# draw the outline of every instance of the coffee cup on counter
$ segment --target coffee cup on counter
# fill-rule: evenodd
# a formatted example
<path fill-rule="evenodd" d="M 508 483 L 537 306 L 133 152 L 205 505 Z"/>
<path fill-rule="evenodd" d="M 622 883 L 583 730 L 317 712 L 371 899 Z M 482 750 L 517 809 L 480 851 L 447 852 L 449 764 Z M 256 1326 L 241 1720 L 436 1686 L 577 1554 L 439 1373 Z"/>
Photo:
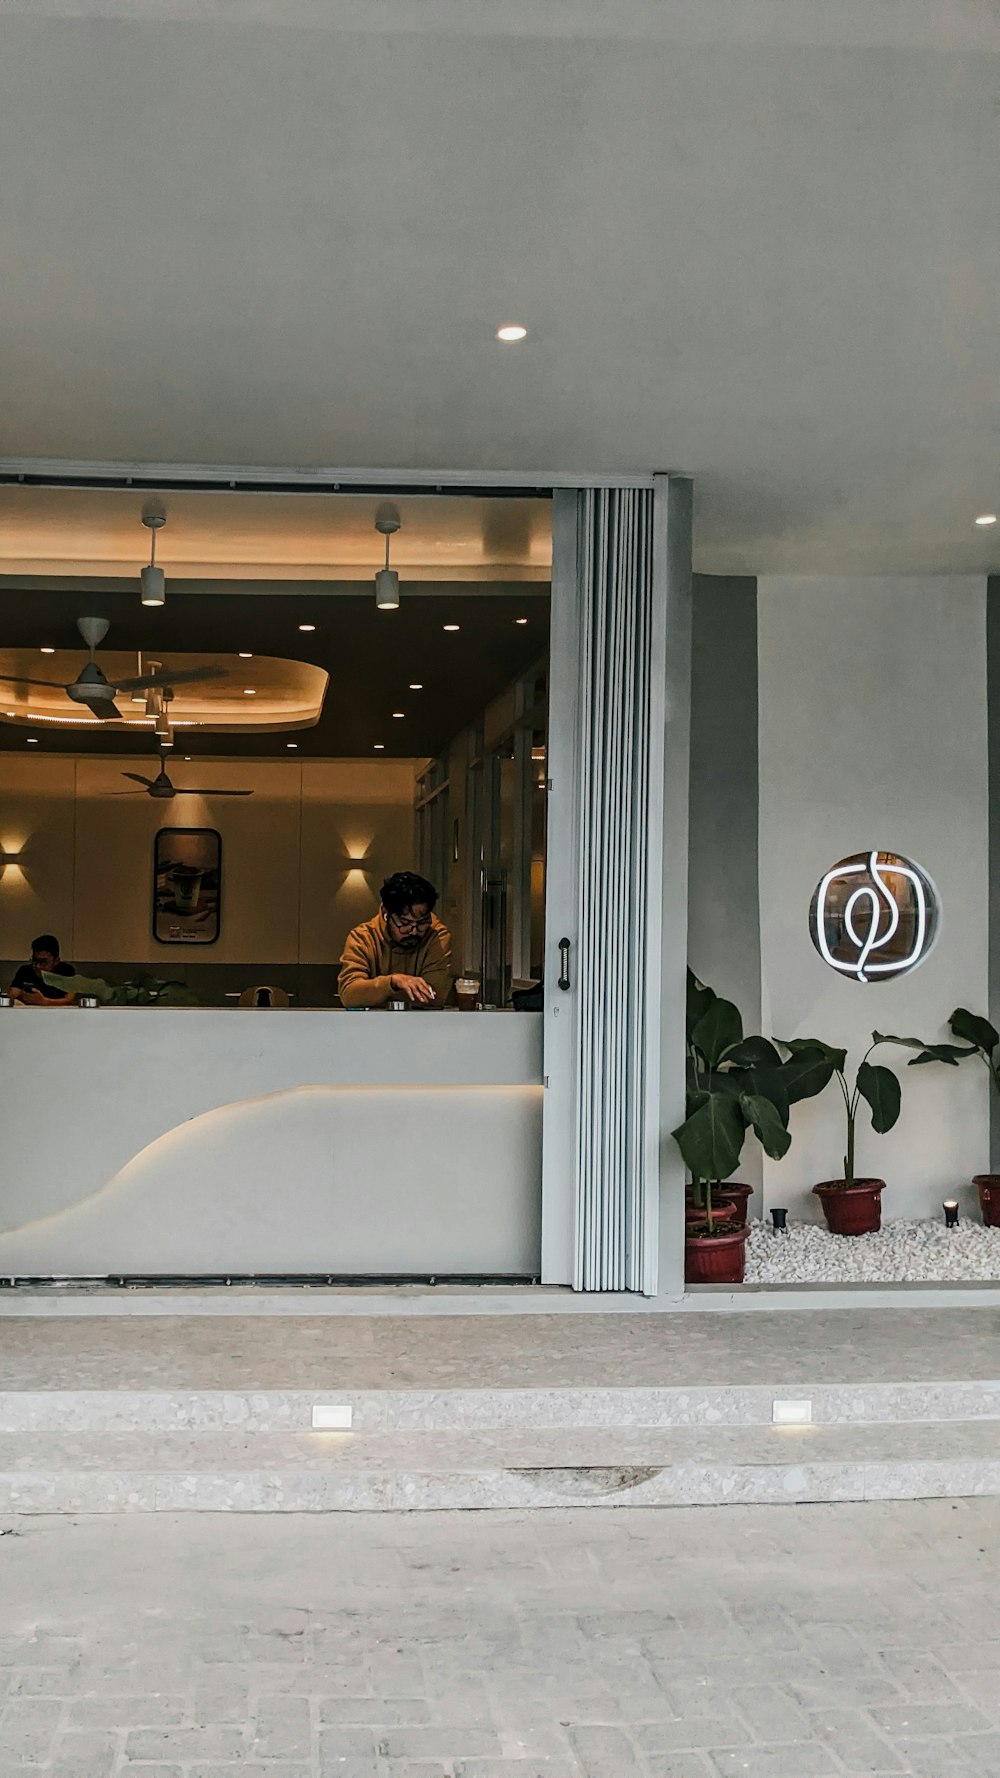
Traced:
<path fill-rule="evenodd" d="M 460 1010 L 476 1010 L 478 1003 L 480 984 L 478 978 L 468 976 L 458 977 L 455 983 L 455 993 L 457 1005 Z"/>

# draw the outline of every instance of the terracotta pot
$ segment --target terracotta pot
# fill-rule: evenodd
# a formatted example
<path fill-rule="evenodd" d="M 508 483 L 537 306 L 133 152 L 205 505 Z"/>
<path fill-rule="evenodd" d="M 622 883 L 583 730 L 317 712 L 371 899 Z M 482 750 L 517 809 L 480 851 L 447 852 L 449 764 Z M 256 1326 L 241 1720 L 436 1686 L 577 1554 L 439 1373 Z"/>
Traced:
<path fill-rule="evenodd" d="M 747 1205 L 753 1190 L 752 1186 L 738 1182 L 725 1182 L 713 1192 L 713 1211 L 716 1216 L 722 1216 L 740 1226 L 745 1226 L 747 1221 Z M 686 1208 L 686 1223 L 703 1221 L 705 1214 L 704 1207 L 693 1194 L 693 1188 L 689 1187 Z"/>
<path fill-rule="evenodd" d="M 881 1194 L 885 1187 L 885 1182 L 874 1178 L 858 1179 L 850 1186 L 836 1180 L 818 1183 L 813 1189 L 822 1204 L 828 1227 L 831 1233 L 848 1236 L 855 1236 L 878 1231 L 881 1225 Z"/>
<path fill-rule="evenodd" d="M 750 1231 L 745 1227 L 734 1227 L 730 1225 L 711 1234 L 694 1232 L 689 1226 L 685 1243 L 685 1280 L 690 1283 L 735 1284 L 743 1283 L 745 1267 L 745 1246 Z"/>
<path fill-rule="evenodd" d="M 983 1223 L 990 1227 L 1000 1227 L 1000 1174 L 982 1174 L 973 1177 L 973 1182 L 978 1191 Z"/>

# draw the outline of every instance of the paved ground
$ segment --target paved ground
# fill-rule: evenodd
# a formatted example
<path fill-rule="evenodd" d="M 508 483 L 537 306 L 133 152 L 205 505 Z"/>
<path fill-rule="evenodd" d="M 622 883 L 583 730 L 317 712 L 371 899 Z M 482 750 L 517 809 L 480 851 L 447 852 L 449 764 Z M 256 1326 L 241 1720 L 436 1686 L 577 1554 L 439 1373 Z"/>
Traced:
<path fill-rule="evenodd" d="M 826 1775 L 912 1774 L 919 1778 L 996 1778 L 1000 1770 L 1000 1501 L 584 1514 L 273 1517 L 213 1516 L 22 1520 L 0 1528 L 0 1778 L 141 1778 L 327 1778 L 822 1778 Z"/>
<path fill-rule="evenodd" d="M 957 1381 L 996 1378 L 1000 1311 L 992 1308 L 757 1311 L 746 1314 L 595 1313 L 449 1317 L 309 1315 L 305 1307 L 296 1317 L 183 1315 L 30 1316 L 8 1313 L 17 1293 L 0 1293 L 0 1386 L 4 1389 L 424 1389 L 546 1387 L 726 1386 L 825 1383 Z"/>

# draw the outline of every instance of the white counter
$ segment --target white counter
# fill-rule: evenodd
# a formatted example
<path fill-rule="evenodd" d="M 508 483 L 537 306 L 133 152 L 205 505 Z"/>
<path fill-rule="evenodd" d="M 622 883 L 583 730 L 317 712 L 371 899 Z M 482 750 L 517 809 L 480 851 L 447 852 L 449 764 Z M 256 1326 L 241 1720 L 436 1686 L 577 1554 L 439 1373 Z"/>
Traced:
<path fill-rule="evenodd" d="M 539 1266 L 541 1187 L 541 1015 L 139 1008 L 0 1009 L 0 1276 L 101 1276 L 118 1273 L 536 1274 Z"/>

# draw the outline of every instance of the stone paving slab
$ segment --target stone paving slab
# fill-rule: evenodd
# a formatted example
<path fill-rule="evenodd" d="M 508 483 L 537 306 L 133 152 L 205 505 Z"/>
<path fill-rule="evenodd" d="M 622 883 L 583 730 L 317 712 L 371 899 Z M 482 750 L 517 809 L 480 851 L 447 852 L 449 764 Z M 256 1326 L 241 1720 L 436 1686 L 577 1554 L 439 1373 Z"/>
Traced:
<path fill-rule="evenodd" d="M 991 1308 L 910 1310 L 901 1305 L 881 1310 L 822 1310 L 681 1316 L 651 1312 L 430 1317 L 360 1315 L 297 1317 L 61 1315 L 53 1319 L 11 1314 L 0 1316 L 0 1380 L 5 1390 L 87 1390 L 324 1391 L 336 1391 L 636 1388 L 795 1388 L 813 1385 L 997 1382 L 1000 1377 L 1000 1311 Z"/>
<path fill-rule="evenodd" d="M 574 1512 L 337 1519 L 175 1517 L 22 1521 L 0 1540 L 0 1778 L 224 1778 L 606 1778 L 996 1778 L 1000 1768 L 1000 1501 L 980 1501 L 588 1516 Z"/>
<path fill-rule="evenodd" d="M 382 1434 L 200 1433 L 0 1434 L 0 1510 L 14 1514 L 195 1512 L 400 1512 L 473 1509 L 711 1505 L 718 1503 L 782 1504 L 791 1501 L 899 1499 L 1000 1493 L 1000 1422 L 976 1421 L 933 1425 L 758 1428 L 732 1427 Z"/>

